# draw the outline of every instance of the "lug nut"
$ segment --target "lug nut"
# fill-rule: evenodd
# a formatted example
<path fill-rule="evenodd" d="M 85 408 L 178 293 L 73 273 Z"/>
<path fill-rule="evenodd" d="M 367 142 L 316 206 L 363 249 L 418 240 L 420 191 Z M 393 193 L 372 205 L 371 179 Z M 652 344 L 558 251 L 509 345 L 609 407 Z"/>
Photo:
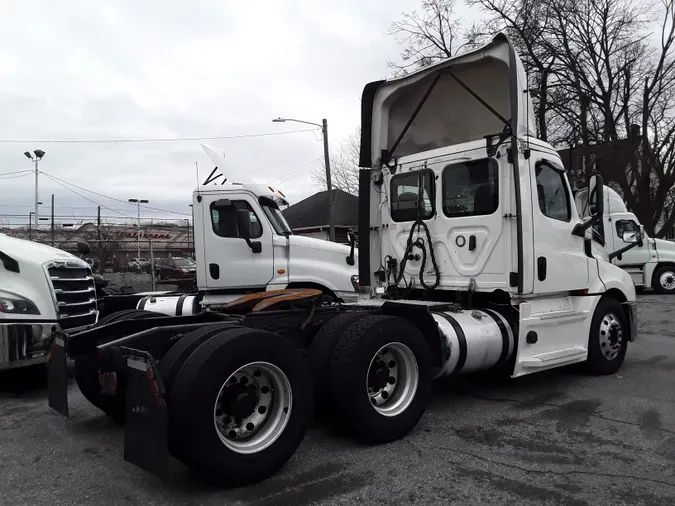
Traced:
<path fill-rule="evenodd" d="M 388 383 L 391 385 L 394 385 L 396 382 L 396 378 L 395 378 L 392 376 L 391 375 L 388 379 Z"/>

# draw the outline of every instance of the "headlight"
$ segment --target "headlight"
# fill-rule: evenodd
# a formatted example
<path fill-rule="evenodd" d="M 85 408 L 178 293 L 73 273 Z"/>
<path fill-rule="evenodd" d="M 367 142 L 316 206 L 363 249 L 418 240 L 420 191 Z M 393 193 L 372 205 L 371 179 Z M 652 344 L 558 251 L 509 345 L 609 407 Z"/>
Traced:
<path fill-rule="evenodd" d="M 31 301 L 17 294 L 3 290 L 0 290 L 0 314 L 25 315 L 39 315 L 40 313 L 35 304 Z"/>
<path fill-rule="evenodd" d="M 351 282 L 355 291 L 358 292 L 359 290 L 359 276 L 357 275 L 353 275 L 351 278 Z"/>

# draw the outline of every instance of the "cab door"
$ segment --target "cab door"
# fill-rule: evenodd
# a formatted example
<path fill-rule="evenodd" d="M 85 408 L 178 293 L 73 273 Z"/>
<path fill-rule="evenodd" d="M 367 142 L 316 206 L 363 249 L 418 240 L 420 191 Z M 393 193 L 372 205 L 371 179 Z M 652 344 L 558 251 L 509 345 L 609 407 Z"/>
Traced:
<path fill-rule="evenodd" d="M 212 289 L 263 288 L 273 279 L 274 265 L 274 252 L 271 225 L 265 219 L 256 199 L 251 195 L 243 193 L 224 197 L 222 194 L 203 194 L 201 205 L 203 216 L 203 245 L 204 267 L 202 271 L 205 277 L 206 287 Z M 237 217 L 239 211 L 248 211 L 250 220 L 250 243 L 260 243 L 260 251 L 256 253 L 240 232 Z"/>
<path fill-rule="evenodd" d="M 613 236 L 614 246 L 613 252 L 630 245 L 630 243 L 623 240 L 623 235 L 627 233 L 639 233 L 640 228 L 636 219 L 630 214 L 618 215 L 614 216 L 611 224 L 613 227 L 611 234 Z M 613 263 L 622 267 L 638 266 L 643 267 L 650 259 L 648 239 L 644 237 L 642 246 L 636 245 L 631 249 L 621 254 L 621 260 L 617 257 L 613 258 Z"/>
<path fill-rule="evenodd" d="M 589 282 L 589 266 L 584 247 L 584 238 L 572 234 L 572 230 L 579 220 L 576 210 L 573 205 L 572 196 L 564 170 L 553 160 L 542 157 L 538 159 L 532 156 L 530 160 L 532 196 L 532 215 L 534 242 L 534 294 L 559 293 L 588 288 Z"/>

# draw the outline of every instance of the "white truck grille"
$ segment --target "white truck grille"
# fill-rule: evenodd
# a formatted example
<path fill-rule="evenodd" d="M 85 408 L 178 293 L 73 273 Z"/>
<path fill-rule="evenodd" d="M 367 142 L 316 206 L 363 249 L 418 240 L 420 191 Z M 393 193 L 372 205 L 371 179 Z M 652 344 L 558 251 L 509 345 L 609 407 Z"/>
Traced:
<path fill-rule="evenodd" d="M 97 305 L 95 285 L 91 270 L 78 264 L 64 262 L 48 266 L 48 274 L 52 285 L 60 326 L 65 329 L 78 327 L 95 323 L 97 316 Z"/>

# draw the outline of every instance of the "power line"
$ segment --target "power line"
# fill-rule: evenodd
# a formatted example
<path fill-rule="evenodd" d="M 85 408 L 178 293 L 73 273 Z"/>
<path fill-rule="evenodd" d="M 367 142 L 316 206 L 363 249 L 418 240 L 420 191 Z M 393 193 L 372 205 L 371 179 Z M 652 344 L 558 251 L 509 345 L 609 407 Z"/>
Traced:
<path fill-rule="evenodd" d="M 0 180 L 10 180 L 19 178 L 24 177 L 29 175 L 34 171 L 28 171 L 23 173 L 19 174 L 4 176 L 6 175 L 0 175 Z"/>
<path fill-rule="evenodd" d="M 166 138 L 124 139 L 80 139 L 68 140 L 64 139 L 38 140 L 34 140 L 0 139 L 0 143 L 46 143 L 73 144 L 77 143 L 88 144 L 102 144 L 125 143 L 158 143 L 198 141 L 222 140 L 231 139 L 264 137 L 293 134 L 298 133 L 315 131 L 317 129 L 313 128 L 311 129 L 304 129 L 276 132 L 271 132 L 255 134 L 244 134 L 224 136 L 203 137 L 181 138 Z"/>
<path fill-rule="evenodd" d="M 48 177 L 61 186 L 84 199 L 110 211 L 112 211 L 133 220 L 134 218 L 123 213 L 107 207 L 92 200 L 86 197 L 72 189 L 66 186 L 48 174 L 43 172 L 41 173 Z"/>
<path fill-rule="evenodd" d="M 92 194 L 108 199 L 128 205 L 130 205 L 130 203 L 118 198 L 112 197 L 93 191 L 57 177 L 42 171 L 39 172 L 53 179 L 69 185 Z M 140 208 L 152 210 L 185 216 L 190 216 L 190 213 L 185 213 L 173 211 L 168 210 L 154 207 L 141 204 Z M 105 207 L 108 209 L 116 212 L 115 210 Z"/>
<path fill-rule="evenodd" d="M 323 156 L 321 156 L 299 168 L 297 168 L 287 173 L 280 176 L 269 183 L 269 185 L 278 185 L 284 182 L 289 180 L 294 177 L 300 173 L 305 169 L 323 158 Z"/>
<path fill-rule="evenodd" d="M 33 172 L 33 170 L 31 169 L 23 169 L 25 170 L 9 172 L 4 173 L 0 173 L 0 177 L 3 176 L 9 176 L 9 175 L 25 173 L 29 172 Z"/>

